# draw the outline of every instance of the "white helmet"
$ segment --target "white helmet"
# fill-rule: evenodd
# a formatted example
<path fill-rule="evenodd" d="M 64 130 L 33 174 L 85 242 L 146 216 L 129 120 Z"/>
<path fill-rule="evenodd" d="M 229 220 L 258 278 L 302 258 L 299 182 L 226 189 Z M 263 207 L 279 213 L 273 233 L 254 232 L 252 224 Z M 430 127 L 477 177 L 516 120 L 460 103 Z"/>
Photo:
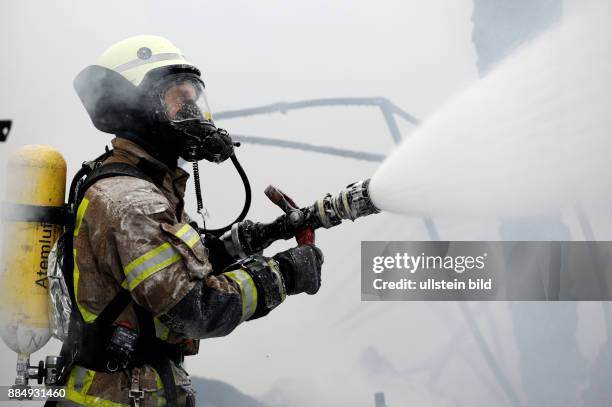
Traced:
<path fill-rule="evenodd" d="M 123 40 L 108 48 L 98 59 L 97 64 L 87 67 L 75 78 L 74 86 L 94 125 L 101 131 L 128 137 L 137 137 L 141 142 L 156 145 L 157 150 L 173 151 L 188 161 L 203 159 L 219 162 L 229 157 L 233 152 L 233 145 L 227 133 L 219 131 L 214 125 L 205 93 L 205 88 L 198 69 L 184 58 L 180 50 L 165 38 L 149 35 L 140 35 Z"/>
<path fill-rule="evenodd" d="M 121 41 L 113 45 L 101 54 L 96 63 L 96 64 L 112 70 L 120 74 L 134 85 L 139 86 L 147 74 L 157 68 L 173 66 L 180 67 L 184 69 L 200 75 L 200 71 L 195 66 L 185 59 L 180 50 L 168 40 L 162 37 L 150 35 L 139 35 Z"/>

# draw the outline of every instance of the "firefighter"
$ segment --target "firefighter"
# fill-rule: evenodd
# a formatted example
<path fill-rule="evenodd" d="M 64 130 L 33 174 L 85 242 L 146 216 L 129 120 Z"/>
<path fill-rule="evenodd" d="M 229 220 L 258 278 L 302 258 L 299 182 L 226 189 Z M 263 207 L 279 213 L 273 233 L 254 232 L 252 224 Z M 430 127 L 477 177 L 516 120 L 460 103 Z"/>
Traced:
<path fill-rule="evenodd" d="M 319 249 L 311 245 L 300 245 L 269 258 L 256 255 L 234 263 L 213 236 L 202 236 L 184 210 L 184 193 L 188 174 L 177 165 L 179 157 L 190 161 L 212 154 L 216 162 L 224 161 L 231 152 L 226 133 L 214 142 L 222 147 L 212 151 L 197 151 L 202 145 L 189 141 L 214 127 L 199 70 L 168 40 L 155 36 L 137 36 L 117 43 L 102 54 L 96 65 L 78 77 L 77 91 L 96 127 L 117 136 L 112 141 L 113 150 L 103 160 L 102 166 L 118 163 L 136 168 L 143 176 L 119 175 L 100 179 L 88 187 L 78 206 L 73 238 L 74 252 L 73 288 L 76 309 L 83 322 L 79 328 L 71 329 L 71 338 L 63 345 L 76 353 L 67 377 L 67 401 L 60 405 L 120 406 L 196 405 L 188 374 L 182 367 L 183 357 L 197 353 L 199 339 L 228 335 L 240 324 L 266 315 L 289 295 L 301 293 L 315 294 L 319 290 L 323 257 Z M 192 124 L 186 129 L 180 125 L 191 120 Z"/>

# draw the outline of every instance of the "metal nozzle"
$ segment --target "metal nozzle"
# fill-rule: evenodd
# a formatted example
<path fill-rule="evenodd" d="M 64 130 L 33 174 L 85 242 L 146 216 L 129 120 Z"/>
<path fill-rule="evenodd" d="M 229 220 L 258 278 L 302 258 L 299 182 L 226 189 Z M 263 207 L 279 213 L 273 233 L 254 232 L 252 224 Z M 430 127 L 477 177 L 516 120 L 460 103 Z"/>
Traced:
<path fill-rule="evenodd" d="M 322 199 L 315 203 L 316 213 L 323 227 L 329 228 L 338 224 L 344 219 L 348 219 L 353 221 L 357 218 L 381 212 L 374 205 L 370 198 L 369 188 L 370 179 L 366 179 L 349 185 L 344 189 L 334 198 L 329 193 Z"/>

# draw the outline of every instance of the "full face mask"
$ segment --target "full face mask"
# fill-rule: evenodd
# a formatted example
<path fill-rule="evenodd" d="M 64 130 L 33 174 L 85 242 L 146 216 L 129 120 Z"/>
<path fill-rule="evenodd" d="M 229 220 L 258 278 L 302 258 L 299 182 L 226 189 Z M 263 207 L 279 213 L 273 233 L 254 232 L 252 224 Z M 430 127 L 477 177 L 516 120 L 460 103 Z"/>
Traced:
<path fill-rule="evenodd" d="M 160 149 L 171 151 L 187 161 L 194 162 L 204 159 L 216 163 L 223 162 L 234 154 L 234 144 L 226 131 L 215 127 L 205 94 L 204 85 L 199 76 L 199 71 L 189 71 L 184 66 L 159 68 L 149 72 L 140 86 L 135 86 L 115 71 L 96 65 L 85 68 L 75 79 L 74 86 L 94 124 L 101 131 L 113 134 L 133 133 Z"/>
<path fill-rule="evenodd" d="M 167 123 L 172 141 L 178 144 L 180 157 L 187 161 L 194 162 L 204 159 L 216 163 L 223 162 L 234 154 L 234 145 L 229 135 L 225 130 L 217 128 L 214 124 L 208 103 L 205 94 L 204 85 L 197 75 L 189 74 L 175 74 L 170 76 L 161 83 L 156 93 L 161 107 L 161 121 Z"/>
<path fill-rule="evenodd" d="M 206 100 L 203 83 L 200 78 L 200 71 L 192 65 L 174 65 L 160 67 L 150 70 L 137 86 L 120 73 L 99 65 L 91 65 L 82 70 L 74 80 L 74 87 L 95 127 L 102 132 L 123 136 L 131 135 L 137 138 L 143 148 L 147 149 L 156 158 L 168 158 L 168 162 L 176 161 L 177 156 L 193 163 L 198 213 L 204 214 L 199 179 L 198 161 L 203 159 L 217 163 L 230 159 L 243 182 L 245 190 L 245 201 L 242 211 L 232 223 L 224 227 L 216 229 L 206 229 L 204 215 L 202 233 L 220 235 L 230 229 L 231 225 L 245 219 L 250 208 L 251 190 L 247 176 L 234 153 L 234 147 L 240 143 L 233 143 L 227 132 L 215 126 Z"/>

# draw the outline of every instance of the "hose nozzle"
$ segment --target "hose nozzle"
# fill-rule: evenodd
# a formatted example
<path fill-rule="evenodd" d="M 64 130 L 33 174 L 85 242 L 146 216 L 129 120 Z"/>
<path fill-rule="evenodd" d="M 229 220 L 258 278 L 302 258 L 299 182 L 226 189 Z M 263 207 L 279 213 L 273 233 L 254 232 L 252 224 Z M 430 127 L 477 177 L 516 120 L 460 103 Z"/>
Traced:
<path fill-rule="evenodd" d="M 283 239 L 287 240 L 299 234 L 305 230 L 313 231 L 320 228 L 330 228 L 339 224 L 346 219 L 353 221 L 358 218 L 381 212 L 370 199 L 369 186 L 370 180 L 366 179 L 349 185 L 334 197 L 330 194 L 325 195 L 322 199 L 316 201 L 313 205 L 299 209 L 293 208 L 270 223 L 254 223 L 248 220 L 233 224 L 231 231 L 226 232 L 221 238 L 228 253 L 234 257 L 244 257 L 261 251 L 270 245 L 275 241 Z"/>
<path fill-rule="evenodd" d="M 357 218 L 381 212 L 374 205 L 370 197 L 369 188 L 370 179 L 366 179 L 349 185 L 334 197 L 330 194 L 315 202 L 316 213 L 323 227 L 329 228 L 338 224 L 344 219 L 353 221 Z"/>

